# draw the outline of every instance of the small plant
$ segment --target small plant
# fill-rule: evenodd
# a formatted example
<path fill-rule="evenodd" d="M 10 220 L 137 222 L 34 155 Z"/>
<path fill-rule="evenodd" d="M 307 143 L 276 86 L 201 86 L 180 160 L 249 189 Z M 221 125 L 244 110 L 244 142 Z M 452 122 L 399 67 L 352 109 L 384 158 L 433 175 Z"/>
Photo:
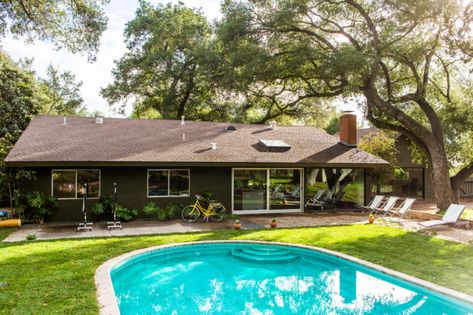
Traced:
<path fill-rule="evenodd" d="M 108 195 L 102 195 L 98 200 L 96 204 L 92 207 L 92 211 L 97 215 L 102 215 L 109 216 L 113 211 L 114 201 L 112 197 Z"/>
<path fill-rule="evenodd" d="M 376 219 L 374 215 L 371 213 L 370 213 L 368 217 L 368 221 L 370 224 L 374 223 L 375 219 Z"/>
<path fill-rule="evenodd" d="M 234 229 L 238 230 L 241 229 L 241 225 L 240 220 L 238 220 L 238 219 L 234 221 L 233 225 Z"/>
<path fill-rule="evenodd" d="M 31 241 L 38 239 L 36 238 L 38 237 L 34 234 L 30 234 L 26 235 L 26 240 Z"/>
<path fill-rule="evenodd" d="M 171 202 L 167 204 L 164 208 L 157 205 L 157 204 L 153 202 L 149 202 L 144 206 L 143 211 L 145 214 L 154 216 L 160 221 L 165 221 L 169 219 L 173 219 L 177 218 L 180 214 L 182 207 L 180 204 L 175 203 Z"/>
<path fill-rule="evenodd" d="M 127 222 L 135 218 L 138 214 L 138 210 L 133 208 L 127 208 L 120 205 L 117 205 L 116 214 L 116 218 L 119 220 Z"/>
<path fill-rule="evenodd" d="M 147 215 L 155 215 L 159 212 L 160 208 L 155 202 L 148 202 L 143 208 L 143 212 Z"/>
<path fill-rule="evenodd" d="M 270 225 L 272 229 L 273 228 L 276 228 L 277 226 L 277 219 L 273 218 Z"/>

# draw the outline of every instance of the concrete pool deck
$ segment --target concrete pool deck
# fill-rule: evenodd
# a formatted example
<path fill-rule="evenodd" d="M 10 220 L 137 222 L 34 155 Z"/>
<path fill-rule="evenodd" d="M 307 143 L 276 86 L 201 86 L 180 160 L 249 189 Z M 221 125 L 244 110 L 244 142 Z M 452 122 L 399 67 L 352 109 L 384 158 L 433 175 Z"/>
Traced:
<path fill-rule="evenodd" d="M 92 231 L 82 232 L 76 232 L 77 224 L 47 225 L 25 225 L 9 235 L 3 242 L 25 241 L 27 235 L 34 234 L 38 240 L 69 239 L 96 237 L 105 237 L 151 235 L 176 233 L 202 232 L 226 229 L 232 229 L 232 220 L 227 220 L 221 223 L 205 222 L 199 219 L 197 223 L 186 223 L 181 220 L 173 220 L 164 222 L 152 221 L 137 221 L 125 223 L 123 230 L 108 230 L 105 223 L 95 224 Z M 322 212 L 318 213 L 310 213 L 275 215 L 249 215 L 240 217 L 243 229 L 259 229 L 268 228 L 272 219 L 276 218 L 278 222 L 278 228 L 289 228 L 361 224 L 367 224 L 367 214 L 361 214 L 357 212 L 341 212 L 335 213 Z M 439 238 L 465 243 L 473 244 L 473 231 L 449 226 L 440 226 L 435 228 L 423 229 L 424 233 L 433 235 Z M 375 224 L 397 227 L 410 231 L 418 231 L 423 228 L 418 223 L 428 218 L 389 218 L 376 220 Z"/>

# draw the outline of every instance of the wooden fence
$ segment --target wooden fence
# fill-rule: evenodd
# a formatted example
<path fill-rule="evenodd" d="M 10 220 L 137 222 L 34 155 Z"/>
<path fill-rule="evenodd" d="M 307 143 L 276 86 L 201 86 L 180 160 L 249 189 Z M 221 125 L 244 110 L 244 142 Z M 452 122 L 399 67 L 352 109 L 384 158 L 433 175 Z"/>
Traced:
<path fill-rule="evenodd" d="M 460 191 L 460 196 L 461 202 L 472 202 L 473 200 L 473 178 L 469 178 L 471 179 L 466 180 L 463 184 Z"/>

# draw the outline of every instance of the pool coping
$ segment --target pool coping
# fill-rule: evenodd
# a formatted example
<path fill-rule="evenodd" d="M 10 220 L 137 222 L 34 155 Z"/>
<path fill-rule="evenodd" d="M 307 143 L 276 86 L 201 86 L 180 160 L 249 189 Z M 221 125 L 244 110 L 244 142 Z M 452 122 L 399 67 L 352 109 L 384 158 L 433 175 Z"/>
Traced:
<path fill-rule="evenodd" d="M 244 240 L 214 240 L 210 241 L 201 241 L 177 243 L 167 244 L 140 249 L 126 253 L 108 260 L 98 267 L 95 274 L 96 295 L 101 315 L 113 315 L 120 314 L 111 278 L 110 273 L 115 266 L 125 260 L 135 256 L 155 250 L 183 246 L 187 246 L 200 244 L 225 243 L 246 243 L 259 244 L 280 245 L 313 250 L 322 253 L 334 256 L 352 262 L 388 275 L 393 276 L 408 282 L 462 301 L 473 305 L 473 296 L 429 282 L 383 266 L 376 264 L 345 254 L 323 248 L 307 245 L 279 242 Z"/>

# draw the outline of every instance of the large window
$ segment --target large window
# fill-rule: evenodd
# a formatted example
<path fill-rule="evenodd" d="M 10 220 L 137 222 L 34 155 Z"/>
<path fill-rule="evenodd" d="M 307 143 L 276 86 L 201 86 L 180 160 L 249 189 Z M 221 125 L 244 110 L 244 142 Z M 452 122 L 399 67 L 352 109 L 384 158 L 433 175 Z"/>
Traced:
<path fill-rule="evenodd" d="M 190 196 L 190 171 L 187 169 L 161 169 L 157 170 L 148 170 L 148 197 L 169 197 Z"/>
<path fill-rule="evenodd" d="M 100 170 L 96 169 L 80 169 L 78 170 L 52 170 L 52 195 L 60 199 L 71 199 L 82 198 L 85 192 L 84 189 L 84 184 L 88 183 L 88 198 L 100 198 L 100 184 L 101 186 Z"/>
<path fill-rule="evenodd" d="M 370 171 L 371 187 L 372 195 L 378 194 L 387 195 L 392 195 L 400 197 L 424 198 L 424 169 L 421 167 L 405 167 L 403 168 L 397 168 L 391 173 L 381 173 L 381 177 L 376 171 Z"/>

